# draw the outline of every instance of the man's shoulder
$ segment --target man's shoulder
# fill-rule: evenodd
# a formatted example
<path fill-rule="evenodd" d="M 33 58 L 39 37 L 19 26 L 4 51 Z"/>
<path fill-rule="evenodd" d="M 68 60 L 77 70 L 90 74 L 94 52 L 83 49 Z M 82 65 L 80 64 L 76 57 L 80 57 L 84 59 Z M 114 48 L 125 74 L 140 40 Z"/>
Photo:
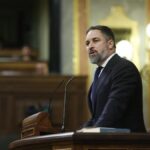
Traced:
<path fill-rule="evenodd" d="M 121 57 L 120 56 L 116 54 L 114 58 L 115 60 L 116 58 L 116 66 L 123 66 L 121 67 L 125 66 L 129 67 L 129 66 L 133 67 L 137 69 L 136 65 L 131 61 L 125 58 Z"/>
<path fill-rule="evenodd" d="M 119 72 L 117 73 L 122 72 L 135 72 L 139 73 L 139 71 L 135 64 L 129 60 L 128 60 L 125 58 L 123 58 L 116 54 L 112 59 L 110 62 L 110 66 L 112 67 L 110 67 L 113 72 Z"/>

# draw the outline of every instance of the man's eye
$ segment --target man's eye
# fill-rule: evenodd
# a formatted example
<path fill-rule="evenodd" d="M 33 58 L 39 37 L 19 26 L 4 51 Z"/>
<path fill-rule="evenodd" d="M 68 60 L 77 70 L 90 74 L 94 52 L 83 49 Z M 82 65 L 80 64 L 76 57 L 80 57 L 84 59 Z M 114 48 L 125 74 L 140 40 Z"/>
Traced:
<path fill-rule="evenodd" d="M 100 40 L 99 39 L 95 39 L 92 41 L 96 42 Z"/>
<path fill-rule="evenodd" d="M 89 44 L 89 42 L 86 42 L 86 46 L 90 45 Z"/>

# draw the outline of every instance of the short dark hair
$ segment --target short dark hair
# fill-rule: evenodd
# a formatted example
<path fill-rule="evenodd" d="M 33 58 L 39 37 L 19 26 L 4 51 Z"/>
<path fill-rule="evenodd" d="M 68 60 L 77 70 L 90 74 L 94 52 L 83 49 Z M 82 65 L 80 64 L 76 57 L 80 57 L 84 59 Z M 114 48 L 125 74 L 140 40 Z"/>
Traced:
<path fill-rule="evenodd" d="M 114 43 L 114 47 L 116 47 L 116 43 L 115 45 L 116 41 L 115 43 L 115 37 L 113 32 L 112 29 L 106 26 L 100 25 L 94 25 L 96 26 L 91 26 L 87 29 L 86 34 L 90 31 L 93 30 L 99 30 L 100 31 L 110 39 L 112 39 Z"/>

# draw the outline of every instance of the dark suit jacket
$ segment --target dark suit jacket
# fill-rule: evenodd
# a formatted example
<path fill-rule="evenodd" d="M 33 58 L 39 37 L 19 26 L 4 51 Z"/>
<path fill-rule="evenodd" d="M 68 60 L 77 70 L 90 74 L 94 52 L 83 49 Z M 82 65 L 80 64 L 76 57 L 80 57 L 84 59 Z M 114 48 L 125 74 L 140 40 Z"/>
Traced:
<path fill-rule="evenodd" d="M 93 98 L 95 102 L 96 103 L 92 104 L 91 99 L 91 87 L 90 89 L 88 99 L 89 97 L 89 106 L 92 116 L 90 120 L 86 123 L 85 122 L 84 127 L 90 126 L 101 127 L 129 128 L 132 132 L 145 132 L 144 122 L 143 120 L 142 91 L 142 87 L 141 78 L 139 73 L 137 69 L 133 63 L 125 59 L 120 57 L 116 54 L 111 59 L 103 70 L 98 80 L 96 89 L 95 94 Z M 94 105 L 94 107 L 91 106 Z"/>

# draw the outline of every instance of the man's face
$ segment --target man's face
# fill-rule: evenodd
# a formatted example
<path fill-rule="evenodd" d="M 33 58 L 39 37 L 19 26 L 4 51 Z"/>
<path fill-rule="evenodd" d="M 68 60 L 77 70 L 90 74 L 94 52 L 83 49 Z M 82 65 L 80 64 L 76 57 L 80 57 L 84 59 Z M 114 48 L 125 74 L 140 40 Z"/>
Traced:
<path fill-rule="evenodd" d="M 86 38 L 86 48 L 88 52 L 88 53 L 91 63 L 99 65 L 103 65 L 101 64 L 112 54 L 113 44 L 112 40 L 108 40 L 106 37 L 101 31 L 97 30 L 91 30 L 87 33 Z"/>

